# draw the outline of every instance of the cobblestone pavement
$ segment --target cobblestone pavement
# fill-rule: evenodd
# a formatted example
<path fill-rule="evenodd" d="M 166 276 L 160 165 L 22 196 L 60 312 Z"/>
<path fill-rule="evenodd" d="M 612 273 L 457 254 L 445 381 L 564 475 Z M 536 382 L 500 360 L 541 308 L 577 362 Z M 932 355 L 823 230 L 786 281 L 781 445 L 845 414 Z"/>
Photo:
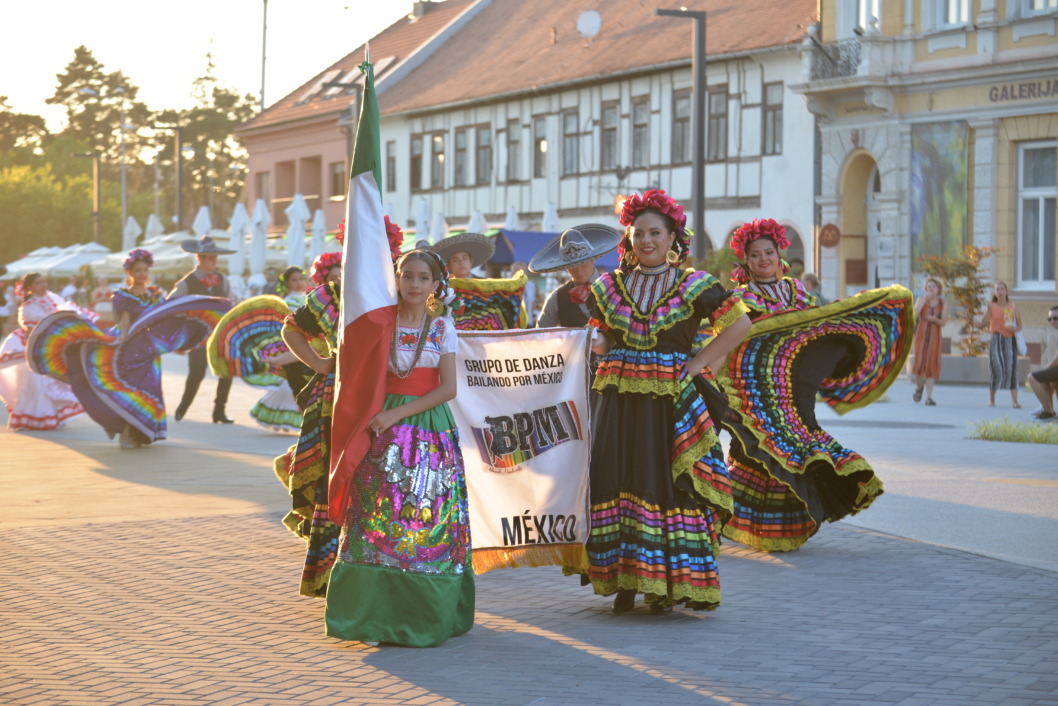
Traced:
<path fill-rule="evenodd" d="M 322 634 L 322 602 L 295 595 L 301 543 L 280 526 L 278 513 L 256 514 L 0 530 L 0 607 L 0 704 L 581 704 L 598 702 L 632 704 L 968 704 L 1058 704 L 1058 616 L 1055 574 L 841 525 L 828 526 L 799 553 L 766 556 L 734 545 L 721 556 L 724 605 L 711 614 L 680 610 L 660 618 L 644 611 L 615 617 L 607 601 L 551 568 L 498 571 L 479 576 L 476 624 L 471 632 L 428 651 L 345 643 Z"/>
<path fill-rule="evenodd" d="M 572 704 L 875 705 L 1058 705 L 1058 575 L 1034 548 L 1037 562 L 997 560 L 996 536 L 1018 545 L 1007 529 L 1030 519 L 1053 535 L 1054 453 L 1046 448 L 965 441 L 964 424 L 980 407 L 969 391 L 945 390 L 942 431 L 936 437 L 892 425 L 926 418 L 898 396 L 834 426 L 840 439 L 877 457 L 893 508 L 907 507 L 918 474 L 932 473 L 930 492 L 960 508 L 955 523 L 971 553 L 902 536 L 897 511 L 891 533 L 846 522 L 827 526 L 800 551 L 770 556 L 728 543 L 720 559 L 723 605 L 711 614 L 678 609 L 670 616 L 612 615 L 609 601 L 552 568 L 495 571 L 478 577 L 477 614 L 473 631 L 428 651 L 342 642 L 323 635 L 323 602 L 296 595 L 303 545 L 279 523 L 288 501 L 270 469 L 270 457 L 292 441 L 245 423 L 245 412 L 260 393 L 237 383 L 230 408 L 241 422 L 231 427 L 207 424 L 209 381 L 187 420 L 170 426 L 172 439 L 146 450 L 122 452 L 85 418 L 59 432 L 17 435 L 0 429 L 0 670 L 0 704 Z M 183 361 L 175 361 L 165 383 L 170 400 L 179 392 Z M 1033 509 L 1025 492 L 1049 508 Z M 1009 504 L 1005 520 L 988 521 Z M 988 495 L 1002 494 L 1003 503 L 987 503 Z M 884 512 L 882 504 L 854 519 Z"/>

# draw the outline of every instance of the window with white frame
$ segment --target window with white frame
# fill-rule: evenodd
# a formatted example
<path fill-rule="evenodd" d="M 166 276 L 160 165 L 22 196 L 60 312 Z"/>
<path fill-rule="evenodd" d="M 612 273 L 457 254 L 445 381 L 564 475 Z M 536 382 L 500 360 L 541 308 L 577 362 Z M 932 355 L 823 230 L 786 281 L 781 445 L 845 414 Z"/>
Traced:
<path fill-rule="evenodd" d="M 459 187 L 468 185 L 468 170 L 468 143 L 467 128 L 460 128 L 455 131 L 454 157 L 453 168 L 453 178 L 454 186 Z"/>
<path fill-rule="evenodd" d="M 619 105 L 615 102 L 608 102 L 603 104 L 601 116 L 601 130 L 600 169 L 605 170 L 614 169 L 618 164 L 618 147 Z"/>
<path fill-rule="evenodd" d="M 507 143 L 507 154 L 506 177 L 507 181 L 512 182 L 519 180 L 521 172 L 520 166 L 521 162 L 521 136 L 522 128 L 520 119 L 510 119 L 507 123 L 506 137 Z"/>
<path fill-rule="evenodd" d="M 475 131 L 476 138 L 475 155 L 475 183 L 479 185 L 486 185 L 491 183 L 493 162 L 493 148 L 491 126 L 487 125 L 479 125 Z"/>
<path fill-rule="evenodd" d="M 562 112 L 563 137 L 562 170 L 563 176 L 577 174 L 579 170 L 579 129 L 578 124 L 579 116 L 576 110 Z"/>
<path fill-rule="evenodd" d="M 649 157 L 649 119 L 650 113 L 649 96 L 641 96 L 632 100 L 632 166 L 637 167 L 647 166 Z"/>
<path fill-rule="evenodd" d="M 880 31 L 879 25 L 881 21 L 881 0 L 857 0 L 857 26 L 864 31 Z"/>
<path fill-rule="evenodd" d="M 970 17 L 970 0 L 934 0 L 934 25 L 935 29 L 940 29 L 963 26 L 969 23 Z"/>
<path fill-rule="evenodd" d="M 1032 142 L 1019 145 L 1018 154 L 1018 204 L 1017 217 L 1018 285 L 1030 288 L 1040 287 L 1053 288 L 1055 281 L 1055 233 L 1056 204 L 1058 200 L 1058 149 L 1054 140 L 1044 142 Z"/>
<path fill-rule="evenodd" d="M 1026 17 L 1036 15 L 1052 13 L 1058 10 L 1058 0 L 1021 0 L 1021 16 Z"/>

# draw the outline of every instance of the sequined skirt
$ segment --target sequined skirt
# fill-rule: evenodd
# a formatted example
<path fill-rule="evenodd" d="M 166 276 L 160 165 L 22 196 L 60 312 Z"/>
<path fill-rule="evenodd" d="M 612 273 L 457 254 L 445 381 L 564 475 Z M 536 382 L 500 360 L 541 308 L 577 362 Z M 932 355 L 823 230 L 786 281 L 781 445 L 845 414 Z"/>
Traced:
<path fill-rule="evenodd" d="M 470 629 L 473 622 L 474 594 L 470 555 L 469 515 L 463 463 L 455 421 L 446 403 L 403 420 L 376 437 L 369 452 L 358 467 L 328 591 L 326 617 L 328 635 L 351 640 L 378 640 L 425 647 Z M 386 396 L 385 409 L 391 409 L 416 398 L 392 394 Z"/>

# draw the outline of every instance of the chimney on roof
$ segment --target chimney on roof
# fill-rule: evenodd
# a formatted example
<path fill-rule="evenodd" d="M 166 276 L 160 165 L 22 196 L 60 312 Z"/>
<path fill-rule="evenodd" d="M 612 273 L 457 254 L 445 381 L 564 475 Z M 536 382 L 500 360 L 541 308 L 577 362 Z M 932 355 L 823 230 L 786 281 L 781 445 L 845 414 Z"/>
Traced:
<path fill-rule="evenodd" d="M 416 20 L 422 17 L 433 3 L 428 0 L 417 0 L 413 5 L 411 17 Z"/>

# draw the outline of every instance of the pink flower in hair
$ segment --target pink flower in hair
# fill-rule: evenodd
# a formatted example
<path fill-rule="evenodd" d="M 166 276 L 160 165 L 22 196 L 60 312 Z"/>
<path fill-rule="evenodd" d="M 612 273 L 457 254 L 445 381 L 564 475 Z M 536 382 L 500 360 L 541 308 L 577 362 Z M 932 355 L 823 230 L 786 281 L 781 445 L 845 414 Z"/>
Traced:
<path fill-rule="evenodd" d="M 779 250 L 789 247 L 790 244 L 785 234 L 785 228 L 773 219 L 756 219 L 743 225 L 734 232 L 731 241 L 731 247 L 738 260 L 745 260 L 745 251 L 747 246 L 754 241 L 763 237 L 771 239 Z"/>
<path fill-rule="evenodd" d="M 682 206 L 671 197 L 663 190 L 647 190 L 642 196 L 635 194 L 625 199 L 620 216 L 620 223 L 625 226 L 631 226 L 638 215 L 648 209 L 653 209 L 672 218 L 676 223 L 678 229 L 683 230 L 686 225 L 686 217 Z"/>

